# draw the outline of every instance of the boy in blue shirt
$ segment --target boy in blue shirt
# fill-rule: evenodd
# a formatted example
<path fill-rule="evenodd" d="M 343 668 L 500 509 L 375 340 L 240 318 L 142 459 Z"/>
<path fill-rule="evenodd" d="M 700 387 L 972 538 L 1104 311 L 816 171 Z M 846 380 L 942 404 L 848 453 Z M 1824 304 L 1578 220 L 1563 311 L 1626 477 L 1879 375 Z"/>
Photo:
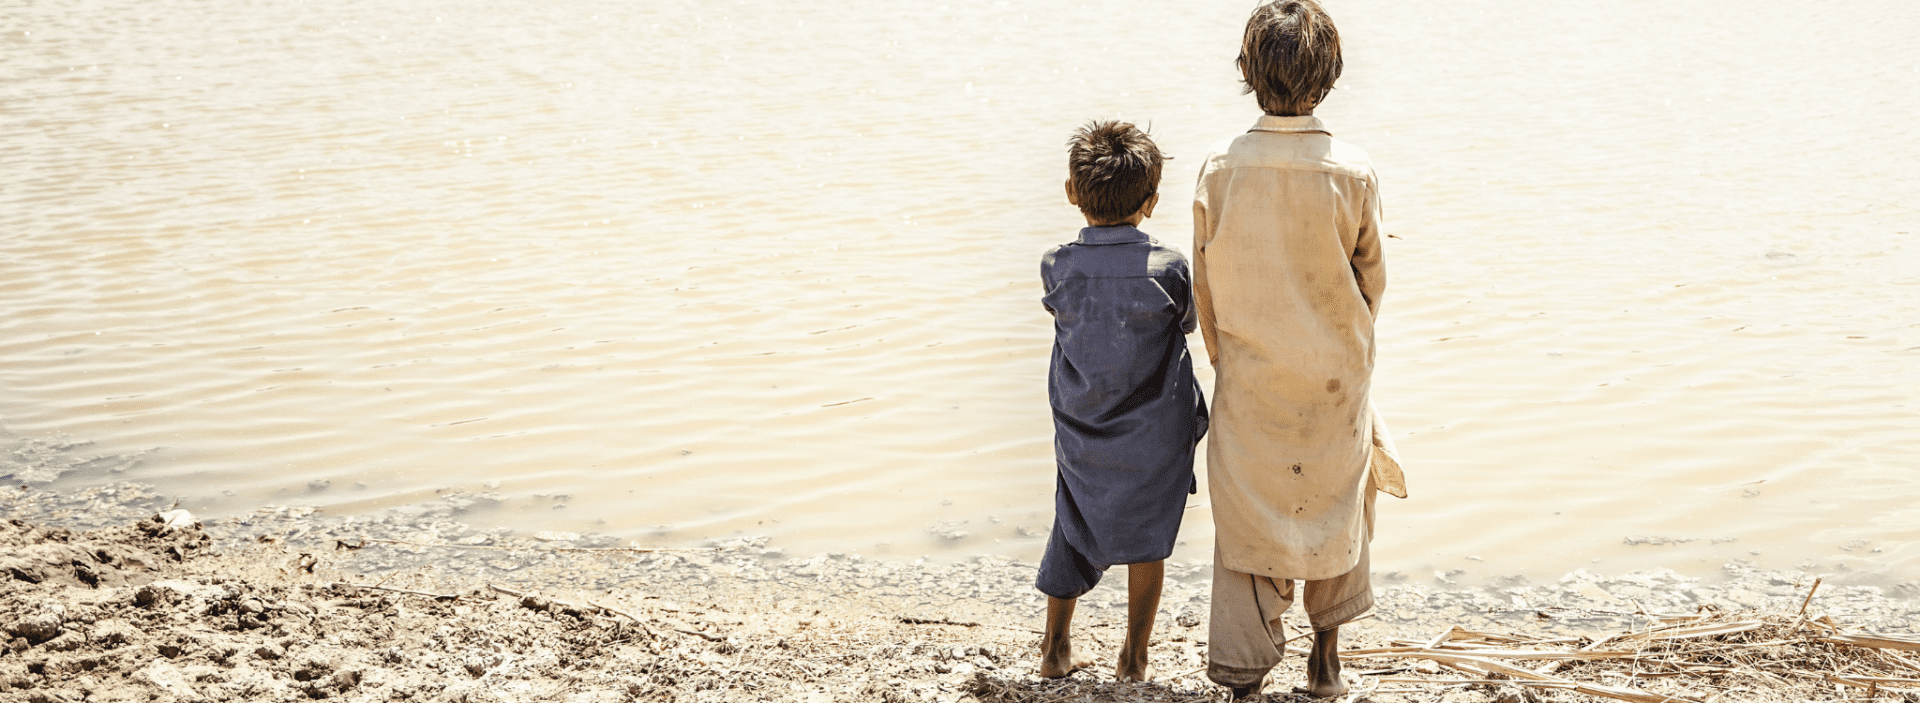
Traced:
<path fill-rule="evenodd" d="M 1069 143 L 1068 201 L 1080 208 L 1088 224 L 1076 241 L 1050 249 L 1042 260 L 1045 308 L 1054 316 L 1056 336 L 1049 377 L 1057 466 L 1056 517 L 1035 585 L 1049 597 L 1040 675 L 1060 678 L 1093 662 L 1072 649 L 1069 630 L 1076 599 L 1093 588 L 1110 565 L 1128 564 L 1129 588 L 1128 628 L 1115 671 L 1120 680 L 1148 680 L 1147 649 L 1161 594 L 1165 560 L 1172 552 L 1188 495 L 1197 489 L 1192 468 L 1195 445 L 1206 431 L 1205 403 L 1194 375 L 1185 337 L 1197 324 L 1188 263 L 1180 253 L 1160 245 L 1137 227 L 1154 209 L 1164 156 L 1145 133 L 1126 122 L 1094 122 L 1077 131 Z"/>

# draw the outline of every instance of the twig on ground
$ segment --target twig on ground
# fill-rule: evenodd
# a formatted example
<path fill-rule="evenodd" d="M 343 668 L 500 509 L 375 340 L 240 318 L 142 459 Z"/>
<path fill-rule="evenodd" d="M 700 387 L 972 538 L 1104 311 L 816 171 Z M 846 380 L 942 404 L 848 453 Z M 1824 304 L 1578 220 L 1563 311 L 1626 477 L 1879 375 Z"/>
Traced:
<path fill-rule="evenodd" d="M 479 545 L 437 544 L 398 540 L 370 538 L 361 537 L 358 545 L 349 544 L 336 539 L 336 549 L 360 549 L 370 543 L 392 544 L 436 548 L 472 549 L 477 550 L 591 553 L 655 553 L 719 551 L 719 548 L 632 548 L 628 547 L 606 548 L 587 548 L 520 546 L 510 547 Z"/>
<path fill-rule="evenodd" d="M 1804 618 L 1807 609 L 1815 593 L 1818 589 L 1822 582 L 1822 578 L 1816 578 L 1804 600 L 1799 610 L 1798 617 Z"/>
<path fill-rule="evenodd" d="M 1025 627 L 961 621 L 955 621 L 948 618 L 932 619 L 909 616 L 896 616 L 895 620 L 899 623 L 913 625 L 942 625 L 972 628 L 977 627 L 986 627 L 1038 634 L 1045 634 L 1041 630 Z M 1098 625 L 1090 625 L 1086 627 L 1094 627 Z"/>
<path fill-rule="evenodd" d="M 955 621 L 949 618 L 931 619 L 906 616 L 900 616 L 896 619 L 903 624 L 926 625 L 946 625 L 966 627 L 970 628 L 982 626 L 981 623 L 971 622 Z"/>
<path fill-rule="evenodd" d="M 1536 670 L 1539 673 L 1543 675 L 1553 675 L 1566 665 L 1568 660 L 1562 660 L 1550 663 Z M 1581 648 L 1580 651 L 1594 651 L 1607 642 L 1614 639 L 1615 635 L 1609 634 L 1601 637 L 1595 640 L 1591 643 Z"/>
<path fill-rule="evenodd" d="M 691 629 L 674 626 L 669 629 L 683 634 L 695 636 L 714 642 L 722 642 L 727 641 L 725 637 L 715 635 Z"/>
<path fill-rule="evenodd" d="M 355 588 L 373 590 L 426 597 L 439 601 L 456 601 L 461 598 L 456 594 L 440 594 L 425 592 L 391 588 L 375 585 L 367 585 L 344 582 L 335 582 L 339 585 Z"/>
<path fill-rule="evenodd" d="M 1872 648 L 1896 649 L 1911 651 L 1920 651 L 1920 639 L 1912 636 L 1879 635 L 1871 634 L 1845 634 L 1837 633 L 1818 638 L 1820 641 Z"/>
<path fill-rule="evenodd" d="M 610 614 L 618 615 L 639 624 L 645 624 L 645 621 L 638 617 L 624 611 L 612 608 L 593 601 L 589 600 L 588 605 Z"/>
<path fill-rule="evenodd" d="M 1183 672 L 1166 677 L 1166 680 L 1170 680 L 1192 675 L 1206 671 L 1208 667 L 1203 666 L 1192 670 Z"/>

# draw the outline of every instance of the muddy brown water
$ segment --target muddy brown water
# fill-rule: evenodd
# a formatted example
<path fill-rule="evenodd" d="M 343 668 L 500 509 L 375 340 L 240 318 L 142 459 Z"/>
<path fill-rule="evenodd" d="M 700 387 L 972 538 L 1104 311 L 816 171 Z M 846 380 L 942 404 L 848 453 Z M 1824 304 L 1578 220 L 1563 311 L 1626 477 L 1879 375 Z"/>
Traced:
<path fill-rule="evenodd" d="M 214 519 L 285 504 L 351 517 L 433 500 L 450 488 L 502 499 L 464 519 L 528 531 L 596 532 L 649 545 L 764 534 L 793 553 L 1036 557 L 1051 515 L 1052 463 L 1044 384 L 1051 326 L 1037 303 L 1037 255 L 1080 225 L 1060 193 L 1062 139 L 1088 117 L 1146 122 L 1172 155 L 1152 234 L 1185 249 L 1191 184 L 1205 147 L 1255 119 L 1231 66 L 1246 3 L 949 3 L 397 3 L 379 0 L 218 7 L 171 0 L 50 5 L 0 0 L 0 297 L 0 422 L 21 442 L 91 441 L 11 465 L 70 466 L 58 488 L 137 480 Z M 1330 2 L 1347 48 L 1347 76 L 1321 113 L 1338 135 L 1370 150 L 1386 188 L 1390 275 L 1375 388 L 1407 460 L 1413 500 L 1383 502 L 1375 568 L 1425 579 L 1668 567 L 1703 574 L 1734 558 L 1885 583 L 1916 577 L 1920 555 L 1920 195 L 1920 7 L 1886 0 L 1805 9 L 1727 1 L 1509 4 L 1474 0 L 1433 8 L 1369 1 Z M 1212 533 L 1206 495 L 1196 496 L 1176 560 L 1206 561 Z"/>

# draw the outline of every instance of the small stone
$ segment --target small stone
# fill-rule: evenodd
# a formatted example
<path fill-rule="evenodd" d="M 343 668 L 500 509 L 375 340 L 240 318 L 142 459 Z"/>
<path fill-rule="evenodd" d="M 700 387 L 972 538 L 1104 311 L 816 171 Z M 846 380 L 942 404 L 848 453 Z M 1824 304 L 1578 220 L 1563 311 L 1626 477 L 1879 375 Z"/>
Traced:
<path fill-rule="evenodd" d="M 64 652 L 78 649 L 87 645 L 87 639 L 82 633 L 71 630 L 66 630 L 56 637 L 39 645 L 48 652 Z"/>
<path fill-rule="evenodd" d="M 328 659 L 315 655 L 309 655 L 297 665 L 293 673 L 295 681 L 306 681 L 320 679 L 325 677 L 332 673 L 332 664 Z"/>
<path fill-rule="evenodd" d="M 165 527 L 170 530 L 189 528 L 197 524 L 197 520 L 189 511 L 182 509 L 175 509 L 159 513 L 159 517 Z"/>
<path fill-rule="evenodd" d="M 50 640 L 62 633 L 61 618 L 53 612 L 42 612 L 22 617 L 4 628 L 15 637 L 24 638 L 32 645 Z"/>

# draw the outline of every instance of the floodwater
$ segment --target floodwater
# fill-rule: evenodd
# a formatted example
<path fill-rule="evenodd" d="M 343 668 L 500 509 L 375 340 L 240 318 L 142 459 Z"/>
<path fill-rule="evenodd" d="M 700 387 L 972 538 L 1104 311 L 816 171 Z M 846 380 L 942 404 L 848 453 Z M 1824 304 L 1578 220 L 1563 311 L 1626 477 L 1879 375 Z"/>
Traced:
<path fill-rule="evenodd" d="M 476 524 L 609 534 L 645 545 L 764 533 L 791 553 L 854 552 L 885 558 L 997 553 L 1036 558 L 1051 517 L 1051 432 L 1043 390 L 1052 328 L 1038 301 L 1038 255 L 1082 224 L 1063 198 L 1064 138 L 1089 117 L 1147 123 L 1173 160 L 1149 232 L 1185 250 L 1191 185 L 1205 148 L 1256 119 L 1231 63 L 1249 2 L 524 2 L 0 0 L 0 425 L 20 437 L 76 437 L 107 456 L 57 486 L 139 480 L 209 518 L 292 504 L 353 516 L 462 491 L 501 499 L 465 516 Z M 1907 2 L 1397 2 L 1328 0 L 1346 46 L 1346 77 L 1320 113 L 1337 135 L 1370 151 L 1385 185 L 1389 273 L 1375 391 L 1407 463 L 1412 499 L 1382 501 L 1375 569 L 1428 580 L 1666 567 L 1701 576 L 1736 558 L 1890 584 L 1920 577 L 1920 42 L 1920 5 Z M 1211 519 L 1206 494 L 1195 495 L 1176 560 L 1207 559 Z"/>

